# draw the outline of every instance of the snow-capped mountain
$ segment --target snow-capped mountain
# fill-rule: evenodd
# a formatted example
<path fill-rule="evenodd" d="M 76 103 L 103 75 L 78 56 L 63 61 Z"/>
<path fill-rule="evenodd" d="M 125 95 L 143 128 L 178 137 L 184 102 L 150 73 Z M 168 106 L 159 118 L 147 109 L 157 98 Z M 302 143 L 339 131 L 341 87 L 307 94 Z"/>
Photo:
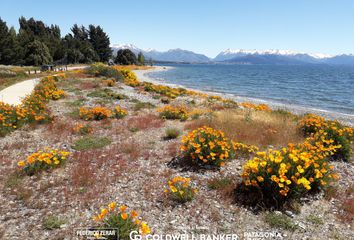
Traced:
<path fill-rule="evenodd" d="M 202 54 L 198 54 L 191 51 L 181 49 L 177 48 L 178 49 L 172 49 L 164 52 L 155 50 L 156 49 L 143 49 L 139 48 L 132 44 L 114 44 L 110 47 L 113 49 L 113 53 L 116 54 L 117 51 L 121 49 L 129 49 L 136 54 L 140 52 L 144 53 L 145 59 L 150 59 L 150 58 L 156 61 L 175 62 L 185 62 L 192 63 L 209 62 L 210 60 L 209 58 Z"/>
<path fill-rule="evenodd" d="M 250 50 L 238 49 L 234 50 L 230 49 L 227 49 L 216 56 L 213 60 L 217 62 L 223 62 L 249 64 L 298 64 L 325 64 L 348 65 L 354 65 L 354 55 L 340 55 L 336 56 L 332 55 L 317 53 L 308 53 L 298 52 L 287 50 Z"/>
<path fill-rule="evenodd" d="M 166 51 L 160 51 L 153 49 L 143 49 L 131 44 L 113 44 L 112 47 L 114 55 L 120 49 L 130 49 L 136 54 L 142 52 L 146 59 L 152 59 L 156 61 L 173 62 L 195 63 L 218 62 L 241 64 L 270 64 L 293 65 L 316 64 L 345 65 L 354 65 L 354 55 L 349 54 L 337 55 L 333 55 L 318 53 L 307 53 L 288 50 L 262 50 L 228 49 L 219 53 L 213 60 L 204 55 L 195 53 L 194 52 L 177 48 Z"/>
<path fill-rule="evenodd" d="M 267 50 L 256 50 L 234 49 L 236 50 L 230 49 L 226 49 L 228 50 L 223 51 L 216 56 L 213 60 L 216 61 L 224 61 L 232 59 L 238 57 L 243 57 L 249 55 L 275 55 L 293 57 L 301 59 L 304 57 L 307 57 L 317 59 L 322 59 L 332 57 L 331 55 L 316 53 L 309 53 L 297 52 L 289 50 L 277 50 L 273 49 Z"/>

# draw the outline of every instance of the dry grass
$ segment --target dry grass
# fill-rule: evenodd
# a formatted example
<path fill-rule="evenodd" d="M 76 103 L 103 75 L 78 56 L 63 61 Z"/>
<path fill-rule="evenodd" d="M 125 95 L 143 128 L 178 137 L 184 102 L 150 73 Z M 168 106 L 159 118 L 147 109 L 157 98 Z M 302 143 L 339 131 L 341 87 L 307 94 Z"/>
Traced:
<path fill-rule="evenodd" d="M 92 78 L 94 77 L 86 73 L 84 69 L 76 69 L 78 70 L 74 70 L 65 72 L 65 73 L 68 79 L 69 78 L 79 78 L 83 79 L 88 78 Z"/>
<path fill-rule="evenodd" d="M 73 186 L 78 187 L 86 187 L 91 185 L 95 183 L 96 179 L 96 175 L 94 173 L 95 170 L 93 165 L 92 162 L 88 161 L 89 157 L 87 152 L 80 152 L 75 155 L 75 163 L 72 169 L 71 174 L 71 180 L 73 184 Z"/>
<path fill-rule="evenodd" d="M 353 223 L 354 219 L 354 184 L 351 184 L 347 190 L 342 194 L 340 195 L 339 200 L 340 201 L 338 218 L 344 223 Z"/>
<path fill-rule="evenodd" d="M 177 156 L 177 155 L 179 152 L 180 146 L 180 142 L 172 142 L 166 146 L 166 149 L 168 156 L 173 157 Z"/>
<path fill-rule="evenodd" d="M 215 177 L 213 178 L 208 180 L 207 184 L 209 189 L 217 191 L 220 198 L 227 202 L 231 203 L 233 201 L 234 197 L 235 183 L 233 178 L 229 177 Z"/>
<path fill-rule="evenodd" d="M 130 161 L 134 161 L 138 159 L 141 155 L 141 147 L 136 141 L 132 140 L 128 140 L 124 142 L 120 145 L 121 150 L 125 157 Z"/>
<path fill-rule="evenodd" d="M 70 171 L 70 176 L 71 184 L 64 191 L 66 198 L 78 198 L 80 203 L 84 205 L 88 205 L 93 202 L 105 192 L 107 187 L 118 179 L 122 173 L 127 171 L 127 167 L 126 160 L 124 160 L 119 156 L 120 150 L 114 147 L 106 150 L 91 150 L 84 152 L 77 152 L 73 157 L 75 162 Z"/>
<path fill-rule="evenodd" d="M 303 141 L 302 137 L 299 133 L 296 127 L 297 124 L 291 116 L 261 111 L 253 111 L 239 109 L 235 110 L 228 110 L 216 112 L 212 118 L 208 119 L 200 119 L 187 124 L 185 128 L 190 130 L 205 125 L 218 129 L 225 132 L 226 136 L 236 141 L 255 145 L 261 147 L 265 147 L 270 145 L 279 147 L 286 145 L 291 142 L 295 143 Z"/>
<path fill-rule="evenodd" d="M 53 122 L 47 125 L 45 125 L 45 129 L 44 134 L 46 137 L 46 138 L 50 139 L 54 142 L 61 142 L 67 140 L 68 136 L 72 135 L 73 134 L 72 130 L 74 126 L 72 121 L 59 119 L 55 119 Z"/>
<path fill-rule="evenodd" d="M 159 128 L 163 126 L 164 122 L 164 121 L 157 116 L 152 114 L 148 114 L 141 116 L 131 117 L 128 121 L 128 129 L 143 130 L 145 130 L 153 128 Z"/>
<path fill-rule="evenodd" d="M 92 89 L 97 88 L 101 85 L 99 85 L 99 82 L 95 81 L 82 81 L 79 85 L 79 89 L 84 90 Z"/>

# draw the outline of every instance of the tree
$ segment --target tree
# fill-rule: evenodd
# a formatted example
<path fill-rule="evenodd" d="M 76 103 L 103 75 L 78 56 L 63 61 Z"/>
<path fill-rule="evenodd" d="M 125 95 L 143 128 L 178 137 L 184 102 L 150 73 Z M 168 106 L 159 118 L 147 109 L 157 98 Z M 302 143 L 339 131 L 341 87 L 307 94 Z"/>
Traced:
<path fill-rule="evenodd" d="M 141 53 L 143 52 L 139 52 L 138 57 L 138 61 L 140 65 L 144 66 L 145 64 L 145 58 L 143 54 Z"/>
<path fill-rule="evenodd" d="M 110 47 L 110 41 L 108 36 L 103 30 L 100 26 L 95 27 L 94 25 L 89 25 L 89 32 L 88 30 L 89 36 L 89 40 L 92 45 L 92 46 L 96 53 L 99 57 L 99 61 L 103 62 L 107 62 L 110 58 L 112 55 L 112 50 Z"/>
<path fill-rule="evenodd" d="M 136 57 L 134 53 L 129 49 L 122 49 L 118 51 L 117 54 L 115 61 L 115 63 L 122 65 L 137 65 L 138 62 Z"/>
<path fill-rule="evenodd" d="M 0 64 L 36 65 L 51 63 L 89 63 L 99 61 L 108 62 L 112 55 L 112 51 L 110 47 L 110 41 L 108 36 L 100 26 L 89 25 L 89 30 L 82 26 L 74 24 L 69 34 L 62 38 L 60 29 L 58 25 L 47 25 L 43 22 L 31 18 L 19 17 L 19 23 L 20 27 L 18 33 L 13 27 L 9 28 L 4 21 L 0 18 Z M 133 60 L 136 63 L 136 56 Z M 132 57 L 127 58 L 131 60 Z"/>
<path fill-rule="evenodd" d="M 76 23 L 71 29 L 72 33 L 66 35 L 63 41 L 66 54 L 66 58 L 68 63 L 89 63 L 99 61 L 100 59 L 99 55 L 97 54 L 89 40 L 89 36 L 88 32 L 84 26 L 79 27 Z"/>
<path fill-rule="evenodd" d="M 44 64 L 48 64 L 52 62 L 53 60 L 50 54 L 48 47 L 43 43 L 37 40 L 35 40 L 26 46 L 25 47 L 25 57 L 24 61 L 26 65 L 30 65 L 37 66 Z"/>
<path fill-rule="evenodd" d="M 0 64 L 4 64 L 6 65 L 11 64 L 15 64 L 17 61 L 17 56 L 19 52 L 16 36 L 16 32 L 14 28 L 12 26 L 9 30 L 5 22 L 0 18 Z"/>
<path fill-rule="evenodd" d="M 62 59 L 65 55 L 62 43 L 60 29 L 58 25 L 51 25 L 50 27 L 41 21 L 38 21 L 32 18 L 28 19 L 28 20 L 22 16 L 19 20 L 20 27 L 18 37 L 19 44 L 23 47 L 27 45 L 35 40 L 42 42 L 46 45 L 52 58 L 56 61 Z"/>

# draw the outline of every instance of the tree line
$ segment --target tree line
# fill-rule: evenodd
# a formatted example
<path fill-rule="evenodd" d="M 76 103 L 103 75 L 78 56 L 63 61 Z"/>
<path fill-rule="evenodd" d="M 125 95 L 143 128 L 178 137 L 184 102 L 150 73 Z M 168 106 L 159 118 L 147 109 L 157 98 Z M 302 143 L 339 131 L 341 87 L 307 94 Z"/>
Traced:
<path fill-rule="evenodd" d="M 20 65 L 37 66 L 45 64 L 72 64 L 79 63 L 108 62 L 112 57 L 112 50 L 110 47 L 110 40 L 108 35 L 104 31 L 101 26 L 89 25 L 88 28 L 74 24 L 70 32 L 62 38 L 60 29 L 58 25 L 52 25 L 48 26 L 41 21 L 36 20 L 32 18 L 28 19 L 22 17 L 18 19 L 20 27 L 18 32 L 12 27 L 8 27 L 5 21 L 0 18 L 0 64 L 9 65 Z M 135 64 L 144 63 L 144 59 L 143 55 L 136 57 L 130 50 L 126 51 L 115 58 L 115 62 L 119 64 Z"/>

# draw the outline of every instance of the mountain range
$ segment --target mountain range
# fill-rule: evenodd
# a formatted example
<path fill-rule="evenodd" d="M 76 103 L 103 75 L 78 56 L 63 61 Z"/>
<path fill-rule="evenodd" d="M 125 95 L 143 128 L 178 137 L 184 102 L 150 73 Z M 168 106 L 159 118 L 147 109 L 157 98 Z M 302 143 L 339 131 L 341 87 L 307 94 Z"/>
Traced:
<path fill-rule="evenodd" d="M 186 50 L 180 49 L 179 48 L 166 51 L 159 51 L 152 49 L 142 49 L 130 44 L 115 44 L 110 47 L 113 49 L 114 54 L 121 49 L 130 49 L 136 54 L 142 52 L 146 59 L 151 59 L 155 61 L 164 62 L 191 63 L 208 63 L 212 62 L 234 64 L 256 64 L 279 65 L 294 65 L 317 64 L 344 65 L 354 65 L 354 55 L 350 54 L 335 55 L 303 53 L 286 50 L 264 50 L 266 51 L 235 49 L 237 50 L 228 49 L 219 53 L 215 58 L 209 58 L 205 55 Z"/>
<path fill-rule="evenodd" d="M 112 46 L 113 51 L 114 55 L 118 50 L 123 49 L 129 49 L 137 55 L 140 52 L 144 53 L 145 59 L 153 59 L 154 61 L 169 62 L 180 62 L 195 63 L 199 63 L 210 62 L 210 59 L 206 56 L 202 54 L 198 54 L 191 51 L 179 49 L 179 48 L 175 49 L 171 49 L 165 52 L 159 51 L 152 49 L 141 49 L 131 44 L 126 44 L 122 45 L 116 44 Z"/>

